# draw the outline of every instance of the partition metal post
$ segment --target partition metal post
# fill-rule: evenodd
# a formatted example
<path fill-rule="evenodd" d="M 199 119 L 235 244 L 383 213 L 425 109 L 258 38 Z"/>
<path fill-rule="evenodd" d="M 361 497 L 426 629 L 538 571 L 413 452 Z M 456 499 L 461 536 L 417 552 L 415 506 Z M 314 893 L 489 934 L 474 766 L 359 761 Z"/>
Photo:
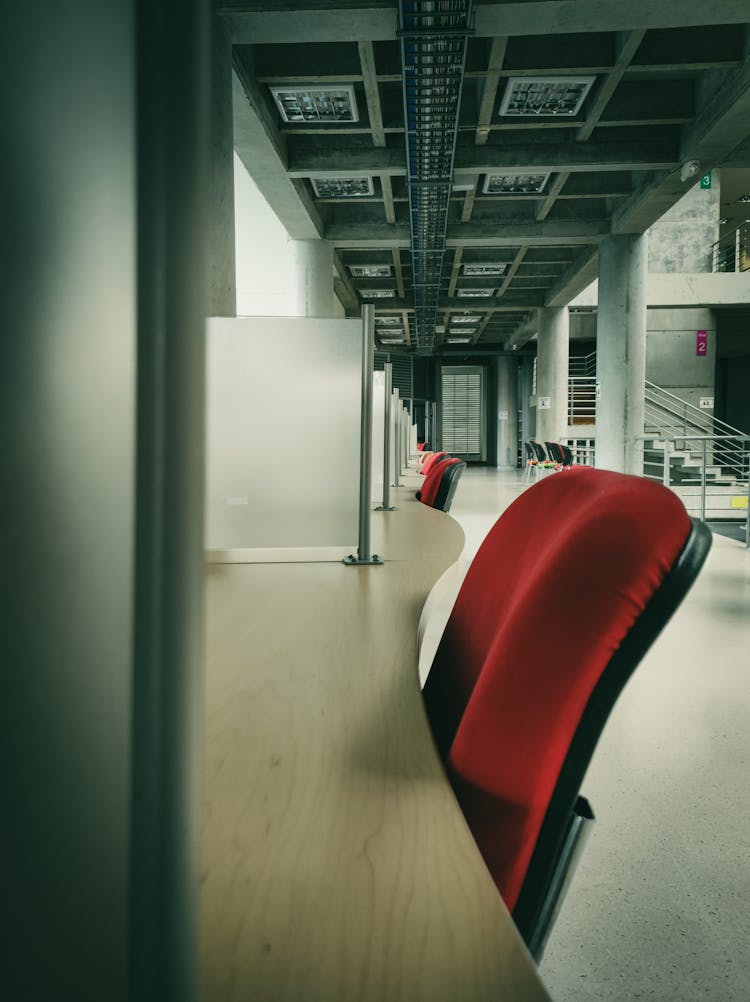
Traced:
<path fill-rule="evenodd" d="M 431 408 L 431 431 L 433 438 L 430 444 L 433 451 L 438 451 L 437 436 L 437 403 L 433 401 L 430 406 Z"/>
<path fill-rule="evenodd" d="M 706 492 L 707 470 L 706 466 L 707 462 L 707 442 L 705 437 L 702 442 L 702 465 L 701 488 L 701 520 L 705 521 L 706 509 Z"/>
<path fill-rule="evenodd" d="M 663 471 L 663 485 L 669 487 L 670 485 L 670 449 L 671 443 L 669 439 L 664 439 L 664 446 Z"/>
<path fill-rule="evenodd" d="M 384 365 L 385 387 L 384 427 L 383 492 L 382 503 L 374 510 L 381 511 L 394 511 L 397 507 L 390 504 L 390 478 L 391 474 L 390 463 L 392 410 L 392 363 L 386 361 Z"/>
<path fill-rule="evenodd" d="M 372 459 L 372 395 L 374 339 L 374 305 L 364 304 L 362 316 L 363 326 L 362 350 L 361 398 L 360 476 L 359 513 L 359 535 L 357 556 L 350 554 L 342 561 L 347 565 L 371 565 L 384 563 L 379 556 L 370 553 L 370 518 Z"/>
<path fill-rule="evenodd" d="M 747 548 L 750 548 L 750 451 L 748 451 L 745 458 L 746 460 L 747 493 L 747 499 L 746 532 L 745 544 Z"/>
<path fill-rule="evenodd" d="M 394 441 L 394 481 L 393 486 L 400 487 L 399 473 L 400 475 L 400 428 L 399 424 L 400 402 L 400 398 L 399 389 L 393 390 L 394 402 L 394 425 L 393 429 Z"/>

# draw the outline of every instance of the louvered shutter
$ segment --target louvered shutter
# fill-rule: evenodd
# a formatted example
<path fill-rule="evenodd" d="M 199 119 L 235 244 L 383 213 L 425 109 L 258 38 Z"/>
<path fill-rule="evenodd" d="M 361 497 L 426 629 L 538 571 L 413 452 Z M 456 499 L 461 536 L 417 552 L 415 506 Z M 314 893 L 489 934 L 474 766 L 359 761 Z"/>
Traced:
<path fill-rule="evenodd" d="M 442 449 L 451 454 L 480 461 L 483 457 L 483 370 L 478 367 L 447 367 L 442 369 Z"/>

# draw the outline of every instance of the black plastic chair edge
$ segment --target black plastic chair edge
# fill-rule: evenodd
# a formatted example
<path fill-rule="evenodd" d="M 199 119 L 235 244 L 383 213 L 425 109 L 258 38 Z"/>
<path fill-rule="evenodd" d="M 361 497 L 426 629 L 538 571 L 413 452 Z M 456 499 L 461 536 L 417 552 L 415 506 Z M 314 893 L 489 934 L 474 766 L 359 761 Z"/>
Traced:
<path fill-rule="evenodd" d="M 522 937 L 533 954 L 544 931 L 538 928 L 551 877 L 555 870 L 569 819 L 575 805 L 583 779 L 603 729 L 618 698 L 629 678 L 688 593 L 706 559 L 712 543 L 711 531 L 704 522 L 691 517 L 692 527 L 681 554 L 607 665 L 588 702 L 569 749 L 548 808 L 517 902 L 512 915 Z"/>

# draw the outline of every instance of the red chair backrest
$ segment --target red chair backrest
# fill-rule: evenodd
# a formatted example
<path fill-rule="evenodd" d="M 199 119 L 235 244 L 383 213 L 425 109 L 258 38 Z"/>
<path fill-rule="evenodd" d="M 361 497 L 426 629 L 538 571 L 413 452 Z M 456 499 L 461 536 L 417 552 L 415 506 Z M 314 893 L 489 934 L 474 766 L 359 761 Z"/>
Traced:
<path fill-rule="evenodd" d="M 555 787 L 590 696 L 610 662 L 618 671 L 615 653 L 695 532 L 681 501 L 669 490 L 645 479 L 593 469 L 572 468 L 566 476 L 546 478 L 523 493 L 496 522 L 473 561 L 453 609 L 423 693 L 433 733 L 463 811 L 499 891 L 511 912 L 516 905 Z M 656 627 L 655 636 L 685 591 Z M 642 649 L 623 677 L 627 678 L 642 654 Z M 540 642 L 539 623 L 543 622 L 546 642 Z M 618 692 L 617 688 L 604 714 L 604 720 Z"/>
<path fill-rule="evenodd" d="M 445 451 L 433 453 L 426 458 L 421 466 L 420 471 L 426 476 L 429 471 L 434 464 L 447 455 Z"/>
<path fill-rule="evenodd" d="M 432 466 L 424 484 L 421 489 L 420 501 L 429 506 L 434 506 L 434 503 L 442 477 L 446 468 L 462 461 L 457 458 L 453 458 L 446 455 L 440 460 Z"/>

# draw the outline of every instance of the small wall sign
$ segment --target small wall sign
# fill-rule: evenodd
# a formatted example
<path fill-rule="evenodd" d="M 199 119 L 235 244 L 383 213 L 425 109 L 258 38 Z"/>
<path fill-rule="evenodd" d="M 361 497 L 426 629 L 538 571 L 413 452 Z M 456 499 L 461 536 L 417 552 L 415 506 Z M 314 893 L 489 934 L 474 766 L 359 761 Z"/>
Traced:
<path fill-rule="evenodd" d="M 701 176 L 700 183 L 700 188 L 705 190 L 712 189 L 712 174 L 710 171 Z"/>
<path fill-rule="evenodd" d="M 498 412 L 498 420 L 503 421 L 507 421 L 509 416 L 507 410 L 502 410 Z"/>
<path fill-rule="evenodd" d="M 699 407 L 702 409 L 713 409 L 714 405 L 714 397 L 700 397 L 699 400 Z"/>
<path fill-rule="evenodd" d="M 707 330 L 696 330 L 696 356 L 707 356 Z"/>
<path fill-rule="evenodd" d="M 538 409 L 551 409 L 551 398 L 548 396 L 537 396 L 537 405 Z"/>

